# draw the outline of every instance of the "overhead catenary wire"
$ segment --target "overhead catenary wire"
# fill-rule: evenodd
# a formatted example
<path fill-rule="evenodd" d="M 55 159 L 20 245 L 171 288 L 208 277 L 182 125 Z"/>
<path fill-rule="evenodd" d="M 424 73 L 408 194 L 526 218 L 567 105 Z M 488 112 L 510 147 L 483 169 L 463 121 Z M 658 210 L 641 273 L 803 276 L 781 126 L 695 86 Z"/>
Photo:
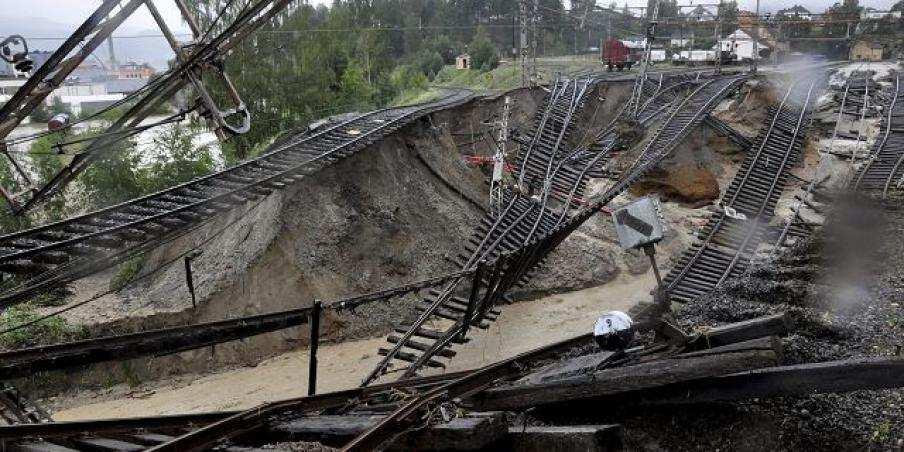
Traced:
<path fill-rule="evenodd" d="M 167 268 L 172 264 L 210 242 L 244 218 L 266 200 L 266 195 L 258 200 L 241 215 L 239 215 L 197 244 L 188 249 L 165 261 L 151 270 L 136 277 L 127 283 L 131 284 L 143 280 Z M 0 331 L 0 336 L 29 327 L 44 321 L 93 302 L 107 295 L 117 292 L 123 288 L 115 288 L 101 291 L 86 299 L 29 321 Z M 199 229 L 217 219 L 216 215 L 191 227 L 183 230 L 161 241 L 154 242 L 155 247 L 169 243 Z M 129 256 L 125 260 L 144 254 L 148 251 L 143 249 L 137 252 L 132 248 L 116 254 L 123 256 Z M 28 287 L 21 288 L 17 287 L 6 292 L 20 292 L 28 290 Z M 46 279 L 49 275 L 42 275 L 42 279 Z M 147 307 L 150 303 L 140 307 Z"/>

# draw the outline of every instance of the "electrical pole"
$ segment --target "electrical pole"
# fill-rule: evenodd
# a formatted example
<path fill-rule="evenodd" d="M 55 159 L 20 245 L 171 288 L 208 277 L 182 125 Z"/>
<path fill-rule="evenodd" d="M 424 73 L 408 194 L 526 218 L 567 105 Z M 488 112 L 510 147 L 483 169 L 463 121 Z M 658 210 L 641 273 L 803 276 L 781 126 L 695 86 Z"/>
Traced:
<path fill-rule="evenodd" d="M 538 40 L 538 29 L 537 25 L 539 21 L 539 0 L 533 0 L 533 7 L 531 17 L 531 33 L 532 37 L 531 48 L 531 74 L 530 72 L 531 85 L 534 86 L 539 83 L 539 80 L 537 64 Z"/>
<path fill-rule="evenodd" d="M 530 76 L 528 58 L 528 21 L 530 20 L 530 16 L 528 12 L 529 4 L 528 5 L 529 0 L 519 0 L 520 30 L 520 60 L 522 76 L 522 87 L 526 87 L 530 85 Z"/>
<path fill-rule="evenodd" d="M 758 51 L 758 41 L 760 33 L 759 25 L 760 17 L 760 1 L 756 0 L 756 5 L 754 21 L 754 29 L 753 46 L 753 50 L 751 71 L 752 75 L 757 73 L 757 61 L 759 56 Z"/>
<path fill-rule="evenodd" d="M 505 163 L 506 145 L 508 138 L 508 125 L 510 110 L 511 98 L 507 95 L 504 100 L 504 106 L 501 119 L 498 124 L 499 129 L 497 146 L 493 158 L 493 169 L 490 187 L 490 212 L 501 212 L 503 201 L 503 186 L 502 181 Z"/>
<path fill-rule="evenodd" d="M 721 74 L 722 70 L 722 44 L 721 40 L 722 18 L 722 0 L 720 0 L 719 4 L 717 7 L 717 12 L 716 23 L 714 27 L 714 36 L 717 50 L 716 55 L 716 59 L 715 63 L 716 67 L 715 74 Z"/>
<path fill-rule="evenodd" d="M 628 106 L 633 108 L 632 117 L 636 118 L 643 93 L 643 86 L 646 80 L 648 70 L 651 57 L 652 46 L 655 36 L 655 32 L 660 4 L 659 0 L 656 0 L 652 14 L 649 18 L 646 29 L 646 35 L 644 52 L 639 72 L 636 76 L 631 98 L 629 102 Z"/>

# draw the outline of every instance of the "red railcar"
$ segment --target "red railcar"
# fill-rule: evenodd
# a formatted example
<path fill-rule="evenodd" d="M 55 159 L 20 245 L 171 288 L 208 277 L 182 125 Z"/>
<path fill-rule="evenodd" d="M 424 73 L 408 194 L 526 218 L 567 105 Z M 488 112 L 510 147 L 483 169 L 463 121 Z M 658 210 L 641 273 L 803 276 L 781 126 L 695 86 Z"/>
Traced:
<path fill-rule="evenodd" d="M 626 68 L 630 70 L 633 65 L 639 61 L 639 53 L 636 49 L 632 49 L 622 41 L 615 39 L 609 39 L 605 41 L 601 47 L 601 55 L 602 63 L 606 66 L 608 71 L 612 71 L 615 68 L 620 71 Z"/>

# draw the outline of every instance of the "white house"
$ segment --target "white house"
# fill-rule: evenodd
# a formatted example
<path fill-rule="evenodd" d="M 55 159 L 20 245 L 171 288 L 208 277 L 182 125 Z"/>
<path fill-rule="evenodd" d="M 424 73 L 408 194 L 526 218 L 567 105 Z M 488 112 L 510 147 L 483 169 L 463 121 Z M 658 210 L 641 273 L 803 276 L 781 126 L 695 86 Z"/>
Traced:
<path fill-rule="evenodd" d="M 861 20 L 867 20 L 872 19 L 874 20 L 887 18 L 896 19 L 900 19 L 902 16 L 901 11 L 881 11 L 869 7 L 862 10 L 861 15 Z"/>
<path fill-rule="evenodd" d="M 729 51 L 733 52 L 738 60 L 752 60 L 754 57 L 754 41 L 750 35 L 739 29 L 734 32 L 723 39 L 719 41 L 719 48 L 724 51 Z M 766 44 L 761 41 L 757 44 L 757 48 L 759 55 L 755 58 L 760 59 L 767 58 L 770 54 L 772 49 Z"/>

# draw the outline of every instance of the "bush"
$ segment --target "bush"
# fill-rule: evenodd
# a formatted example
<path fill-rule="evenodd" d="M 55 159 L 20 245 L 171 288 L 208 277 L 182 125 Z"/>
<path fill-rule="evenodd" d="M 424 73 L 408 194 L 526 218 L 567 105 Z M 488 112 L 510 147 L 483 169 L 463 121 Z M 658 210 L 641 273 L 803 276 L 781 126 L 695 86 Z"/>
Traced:
<path fill-rule="evenodd" d="M 459 70 L 452 66 L 445 66 L 439 71 L 434 79 L 434 82 L 439 83 L 448 83 L 454 80 L 459 74 Z"/>
<path fill-rule="evenodd" d="M 20 348 L 80 339 L 87 337 L 87 330 L 83 327 L 70 325 L 63 317 L 55 316 L 39 322 L 31 326 L 0 335 L 0 347 L 8 349 Z M 6 329 L 35 320 L 41 316 L 30 302 L 11 307 L 0 315 L 0 329 Z"/>
<path fill-rule="evenodd" d="M 49 121 L 51 116 L 49 111 L 43 104 L 39 104 L 32 112 L 29 116 L 32 122 L 37 123 L 45 123 Z"/>
<path fill-rule="evenodd" d="M 207 146 L 194 147 L 191 130 L 177 123 L 160 129 L 153 140 L 153 163 L 148 167 L 142 169 L 142 184 L 145 192 L 154 192 L 186 182 L 213 171 L 215 164 Z"/>
<path fill-rule="evenodd" d="M 415 56 L 413 65 L 417 70 L 432 80 L 443 68 L 444 64 L 443 58 L 439 52 L 426 50 L 423 50 Z"/>
<path fill-rule="evenodd" d="M 409 65 L 400 65 L 395 68 L 390 75 L 390 82 L 396 93 L 401 93 L 409 90 L 426 88 L 428 80 L 426 76 L 416 68 Z"/>

